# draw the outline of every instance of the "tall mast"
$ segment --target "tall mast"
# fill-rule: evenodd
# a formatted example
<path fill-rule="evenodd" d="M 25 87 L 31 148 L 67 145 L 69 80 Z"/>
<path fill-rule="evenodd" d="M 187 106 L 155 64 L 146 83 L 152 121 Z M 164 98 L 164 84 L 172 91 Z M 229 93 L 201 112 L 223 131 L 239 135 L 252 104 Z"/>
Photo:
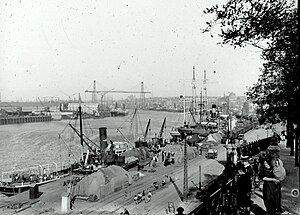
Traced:
<path fill-rule="evenodd" d="M 186 97 L 185 82 L 183 78 L 183 93 L 184 93 L 182 97 L 183 99 L 183 118 L 184 126 L 186 123 L 186 103 L 185 99 L 186 101 Z"/>
<path fill-rule="evenodd" d="M 195 74 L 195 66 L 193 66 L 193 72 L 192 87 L 192 106 L 191 104 L 192 113 L 195 114 L 196 110 L 195 112 L 196 108 L 196 85 L 195 81 L 196 83 Z"/>
<path fill-rule="evenodd" d="M 82 120 L 82 112 L 81 105 L 81 101 L 80 92 L 79 95 L 79 113 L 80 127 L 80 142 L 82 146 L 83 151 L 84 150 L 83 145 L 83 141 L 84 143 L 83 139 L 83 135 Z"/>
<path fill-rule="evenodd" d="M 206 74 L 206 70 L 204 70 L 204 74 L 203 85 L 203 95 L 204 93 L 203 97 L 203 101 L 204 109 L 208 108 L 207 107 L 207 81 Z"/>
<path fill-rule="evenodd" d="M 200 98 L 200 115 L 199 113 L 200 117 L 200 124 L 202 120 L 203 108 L 203 98 L 202 89 L 201 87 Z"/>
<path fill-rule="evenodd" d="M 186 123 L 186 103 L 185 98 L 186 100 L 185 95 L 185 91 L 184 89 L 183 103 L 184 108 L 183 106 L 184 116 L 184 126 Z"/>

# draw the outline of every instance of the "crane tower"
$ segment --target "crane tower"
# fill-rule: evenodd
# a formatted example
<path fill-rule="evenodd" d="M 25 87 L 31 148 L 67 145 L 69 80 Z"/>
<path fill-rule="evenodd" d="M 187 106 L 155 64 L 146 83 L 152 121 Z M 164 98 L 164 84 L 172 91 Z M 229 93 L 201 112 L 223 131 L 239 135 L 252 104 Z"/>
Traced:
<path fill-rule="evenodd" d="M 92 99 L 92 103 L 96 103 L 97 98 L 96 89 L 96 80 L 94 80 L 93 87 Z"/>
<path fill-rule="evenodd" d="M 141 100 L 141 108 L 145 108 L 145 93 L 144 86 L 144 82 L 141 82 L 141 92 L 140 96 Z"/>

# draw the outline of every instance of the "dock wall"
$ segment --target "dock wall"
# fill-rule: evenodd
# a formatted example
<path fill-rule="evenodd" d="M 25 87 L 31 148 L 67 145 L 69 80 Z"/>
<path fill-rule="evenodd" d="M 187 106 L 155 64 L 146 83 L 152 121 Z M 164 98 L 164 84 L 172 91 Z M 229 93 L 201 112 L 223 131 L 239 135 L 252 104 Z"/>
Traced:
<path fill-rule="evenodd" d="M 50 116 L 21 116 L 19 117 L 8 117 L 0 118 L 0 125 L 16 124 L 27 123 L 42 122 L 51 121 L 52 119 L 52 117 Z"/>

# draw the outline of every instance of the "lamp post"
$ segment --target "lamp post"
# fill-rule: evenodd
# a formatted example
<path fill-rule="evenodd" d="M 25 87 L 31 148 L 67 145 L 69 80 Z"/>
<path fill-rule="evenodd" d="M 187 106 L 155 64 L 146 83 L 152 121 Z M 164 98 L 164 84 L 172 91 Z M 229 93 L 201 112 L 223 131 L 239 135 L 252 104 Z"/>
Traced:
<path fill-rule="evenodd" d="M 184 100 L 183 101 L 183 117 L 184 127 L 186 124 L 186 108 L 185 99 L 185 95 L 180 95 L 180 99 Z"/>

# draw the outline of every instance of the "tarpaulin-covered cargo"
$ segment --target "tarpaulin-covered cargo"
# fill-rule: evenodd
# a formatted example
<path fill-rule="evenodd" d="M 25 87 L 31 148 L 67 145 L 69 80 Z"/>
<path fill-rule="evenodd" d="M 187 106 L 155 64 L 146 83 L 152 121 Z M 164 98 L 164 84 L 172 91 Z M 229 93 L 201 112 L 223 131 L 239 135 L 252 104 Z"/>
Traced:
<path fill-rule="evenodd" d="M 152 155 L 149 151 L 148 148 L 144 147 L 138 147 L 140 148 L 135 148 L 131 150 L 128 150 L 122 153 L 123 156 L 128 157 L 135 157 L 139 159 L 139 165 L 144 165 L 148 163 L 152 160 Z"/>
<path fill-rule="evenodd" d="M 214 145 L 219 145 L 221 144 L 222 136 L 220 133 L 214 133 L 210 134 L 206 137 L 204 141 L 209 142 L 213 142 L 216 144 Z"/>
<path fill-rule="evenodd" d="M 94 173 L 83 178 L 79 181 L 75 187 L 74 192 L 75 195 L 85 196 L 96 195 L 98 199 L 99 198 L 103 197 L 112 193 L 120 190 L 127 187 L 132 183 L 132 179 L 128 172 L 121 167 L 115 165 L 105 168 L 101 169 Z"/>

